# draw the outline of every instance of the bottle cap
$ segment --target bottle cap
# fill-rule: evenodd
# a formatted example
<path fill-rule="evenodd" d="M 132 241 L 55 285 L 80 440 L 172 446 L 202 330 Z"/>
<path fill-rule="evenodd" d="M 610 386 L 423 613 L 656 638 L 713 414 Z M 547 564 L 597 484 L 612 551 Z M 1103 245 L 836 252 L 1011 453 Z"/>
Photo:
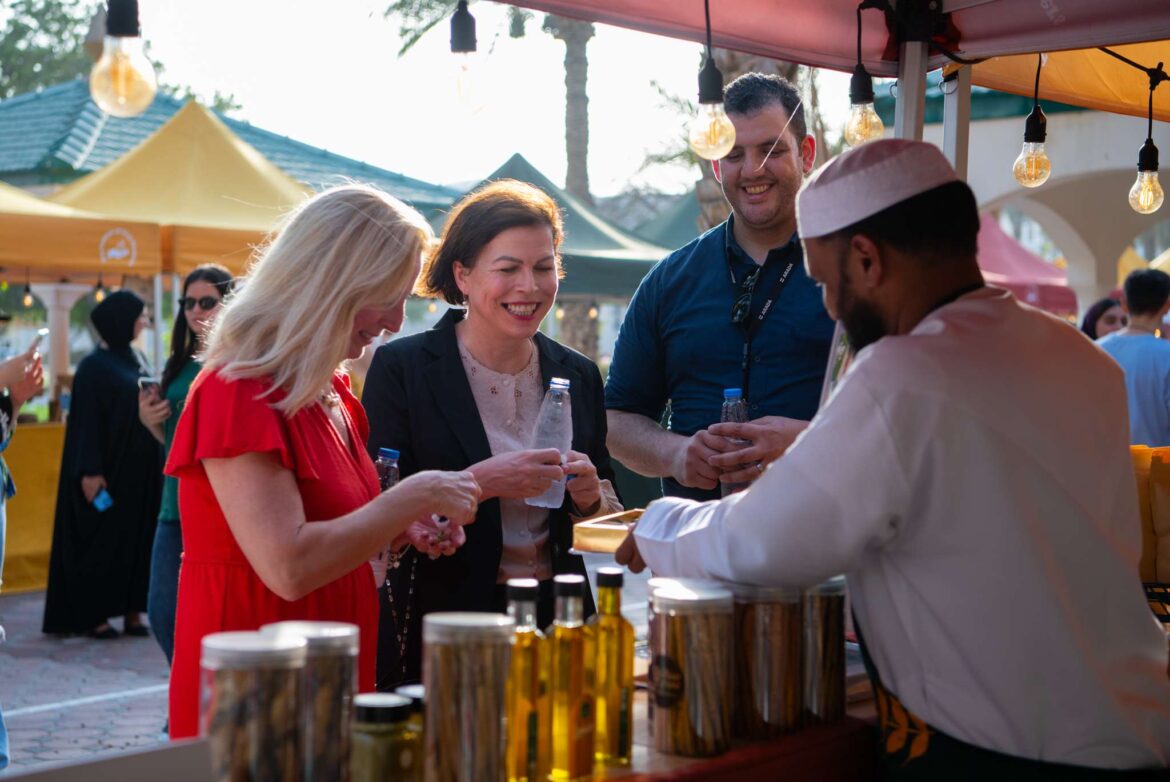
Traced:
<path fill-rule="evenodd" d="M 553 377 L 550 381 L 550 387 L 562 387 L 568 389 L 571 385 L 569 380 L 563 378 Z"/>
<path fill-rule="evenodd" d="M 598 570 L 596 580 L 598 588 L 609 587 L 620 588 L 623 586 L 624 574 L 622 569 L 615 567 L 603 567 Z"/>
<path fill-rule="evenodd" d="M 410 699 L 400 695 L 388 693 L 365 693 L 354 696 L 355 716 L 357 722 L 368 723 L 391 723 L 403 721 L 409 718 L 412 710 Z"/>
<path fill-rule="evenodd" d="M 378 454 L 379 458 L 396 459 L 400 458 L 400 452 L 397 450 L 389 448 L 379 448 Z"/>
<path fill-rule="evenodd" d="M 724 390 L 723 395 L 725 399 L 736 397 L 742 397 L 742 388 L 728 388 Z"/>
<path fill-rule="evenodd" d="M 507 581 L 507 600 L 512 601 L 533 602 L 538 599 L 539 589 L 539 583 L 536 579 L 530 578 L 514 578 Z"/>
<path fill-rule="evenodd" d="M 554 582 L 554 592 L 557 597 L 583 597 L 585 588 L 585 579 L 579 575 L 560 575 L 555 577 Z"/>
<path fill-rule="evenodd" d="M 408 685 L 403 685 L 395 689 L 395 694 L 405 697 L 411 700 L 412 712 L 417 713 L 422 713 L 425 705 L 425 686 L 422 684 L 412 684 Z"/>

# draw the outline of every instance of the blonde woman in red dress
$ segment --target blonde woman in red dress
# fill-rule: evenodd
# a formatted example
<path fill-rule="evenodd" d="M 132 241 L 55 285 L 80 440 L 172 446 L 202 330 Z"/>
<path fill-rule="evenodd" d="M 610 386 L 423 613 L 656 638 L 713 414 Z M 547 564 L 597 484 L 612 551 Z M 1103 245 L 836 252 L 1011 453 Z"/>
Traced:
<path fill-rule="evenodd" d="M 465 538 L 460 525 L 473 520 L 481 490 L 470 473 L 429 471 L 412 476 L 383 494 L 364 446 L 369 425 L 340 368 L 383 331 L 397 332 L 403 322 L 404 301 L 418 277 L 421 253 L 434 237 L 420 214 L 377 189 L 350 185 L 320 193 L 292 214 L 224 307 L 208 339 L 202 372 L 193 384 L 177 428 L 166 471 L 178 478 L 184 550 L 180 574 L 170 701 L 170 736 L 181 739 L 198 733 L 199 654 L 202 637 L 215 631 L 255 629 L 268 622 L 290 619 L 347 621 L 360 626 L 359 680 L 362 691 L 373 690 L 378 606 L 369 560 L 390 543 L 407 541 L 430 554 L 450 554 Z M 429 521 L 433 514 L 448 517 L 451 527 L 440 530 Z"/>

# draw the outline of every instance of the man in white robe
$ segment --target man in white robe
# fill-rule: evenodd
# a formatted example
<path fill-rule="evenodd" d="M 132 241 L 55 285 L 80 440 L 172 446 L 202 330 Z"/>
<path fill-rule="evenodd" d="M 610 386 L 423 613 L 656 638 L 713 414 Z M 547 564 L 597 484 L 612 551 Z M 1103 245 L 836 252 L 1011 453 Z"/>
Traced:
<path fill-rule="evenodd" d="M 1008 292 L 984 286 L 976 261 L 977 210 L 973 195 L 934 146 L 889 139 L 847 151 L 816 172 L 798 196 L 798 219 L 809 275 L 822 286 L 828 312 L 843 324 L 858 354 L 847 375 L 805 432 L 746 492 L 706 504 L 672 497 L 652 503 L 618 554 L 618 561 L 665 576 L 700 577 L 765 585 L 808 587 L 845 572 L 855 617 L 883 690 L 931 728 L 931 743 L 922 757 L 886 757 L 886 766 L 906 778 L 988 778 L 998 773 L 1036 778 L 1098 778 L 1103 770 L 1160 769 L 1170 764 L 1170 698 L 1166 638 L 1147 606 L 1137 574 L 1140 532 L 1122 373 L 1116 365 L 1071 325 L 1017 302 Z"/>

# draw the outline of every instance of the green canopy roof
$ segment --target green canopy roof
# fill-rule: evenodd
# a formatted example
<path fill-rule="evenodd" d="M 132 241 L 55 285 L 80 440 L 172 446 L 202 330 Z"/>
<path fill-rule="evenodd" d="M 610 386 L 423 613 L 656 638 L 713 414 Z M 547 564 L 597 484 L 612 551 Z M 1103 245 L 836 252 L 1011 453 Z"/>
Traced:
<path fill-rule="evenodd" d="M 38 92 L 22 94 L 0 102 L 0 179 L 18 186 L 69 182 L 102 167 L 124 155 L 165 124 L 183 106 L 185 101 L 160 93 L 145 113 L 133 118 L 116 118 L 103 114 L 91 100 L 87 81 L 77 79 Z M 318 189 L 351 179 L 374 184 L 426 213 L 447 207 L 459 196 L 458 190 L 418 180 L 321 149 L 216 113 L 231 131 L 294 179 Z"/>
<path fill-rule="evenodd" d="M 1016 117 L 1025 117 L 1032 111 L 1033 101 L 1029 98 L 973 85 L 971 89 L 971 121 Z M 940 124 L 943 120 L 943 110 L 944 96 L 941 89 L 941 73 L 937 71 L 928 74 L 925 107 L 925 124 Z M 875 109 L 886 125 L 891 128 L 894 122 L 895 100 L 890 89 L 893 82 L 875 83 Z M 1087 111 L 1086 109 L 1052 101 L 1041 100 L 1040 104 L 1046 114 Z"/>
<path fill-rule="evenodd" d="M 562 294 L 626 299 L 632 296 L 639 283 L 652 266 L 668 254 L 670 250 L 638 238 L 614 225 L 556 185 L 518 153 L 475 187 L 500 179 L 513 179 L 529 183 L 548 193 L 557 203 L 563 214 L 565 238 L 561 248 L 566 274 L 560 289 Z"/>
<path fill-rule="evenodd" d="M 676 198 L 659 214 L 635 228 L 637 235 L 656 244 L 671 248 L 680 248 L 692 241 L 701 234 L 698 223 L 701 216 L 697 192 L 693 189 Z"/>

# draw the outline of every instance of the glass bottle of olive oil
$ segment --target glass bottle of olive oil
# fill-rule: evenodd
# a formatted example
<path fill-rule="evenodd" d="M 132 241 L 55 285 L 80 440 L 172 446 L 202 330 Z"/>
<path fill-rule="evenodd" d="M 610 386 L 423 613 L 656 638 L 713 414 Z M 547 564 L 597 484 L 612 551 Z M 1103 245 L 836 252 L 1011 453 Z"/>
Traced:
<path fill-rule="evenodd" d="M 595 632 L 597 646 L 595 699 L 596 713 L 595 754 L 597 761 L 609 765 L 624 766 L 630 763 L 632 747 L 634 678 L 634 652 L 635 638 L 633 626 L 621 615 L 621 590 L 623 583 L 623 570 L 615 567 L 600 568 L 597 576 L 598 612 L 588 623 Z"/>
<path fill-rule="evenodd" d="M 557 782 L 590 778 L 593 772 L 595 719 L 593 691 L 594 680 L 595 648 L 594 632 L 583 623 L 583 597 L 586 586 L 584 578 L 578 575 L 562 575 L 555 578 L 556 611 L 551 637 L 552 723 L 552 765 L 550 779 Z"/>
<path fill-rule="evenodd" d="M 537 627 L 537 605 L 539 585 L 536 579 L 509 579 L 507 583 L 508 614 L 515 620 L 516 627 L 507 688 L 507 727 L 506 772 L 508 782 L 534 782 L 547 778 L 547 749 L 550 727 L 547 717 L 547 650 L 544 636 Z"/>

